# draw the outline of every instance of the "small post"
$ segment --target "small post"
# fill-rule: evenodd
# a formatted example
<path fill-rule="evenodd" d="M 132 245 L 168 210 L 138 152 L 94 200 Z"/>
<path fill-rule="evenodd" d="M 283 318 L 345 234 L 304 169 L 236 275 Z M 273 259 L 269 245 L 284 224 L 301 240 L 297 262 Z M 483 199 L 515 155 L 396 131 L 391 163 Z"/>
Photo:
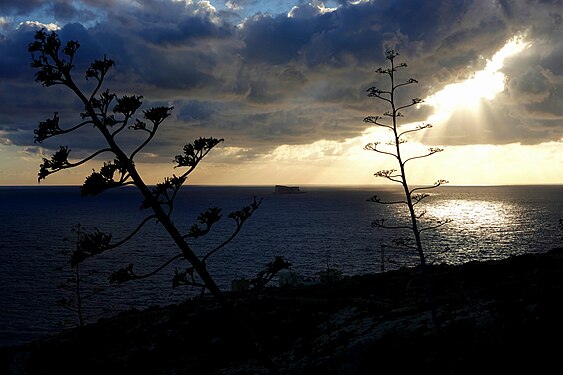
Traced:
<path fill-rule="evenodd" d="M 385 244 L 381 244 L 380 259 L 380 272 L 385 272 L 385 249 L 386 245 Z"/>

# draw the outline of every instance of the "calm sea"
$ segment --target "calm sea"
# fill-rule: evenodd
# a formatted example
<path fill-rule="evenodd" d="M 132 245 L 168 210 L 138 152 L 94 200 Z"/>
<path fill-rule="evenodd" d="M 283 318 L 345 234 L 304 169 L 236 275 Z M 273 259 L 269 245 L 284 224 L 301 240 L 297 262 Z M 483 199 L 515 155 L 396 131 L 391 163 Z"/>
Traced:
<path fill-rule="evenodd" d="M 253 197 L 263 198 L 263 203 L 233 242 L 209 260 L 210 271 L 225 290 L 229 289 L 231 280 L 242 277 L 251 278 L 279 254 L 293 264 L 293 270 L 304 275 L 312 275 L 330 265 L 348 275 L 381 271 L 381 246 L 401 233 L 371 227 L 371 222 L 378 218 L 401 219 L 405 216 L 398 206 L 383 206 L 365 201 L 374 193 L 387 200 L 400 199 L 399 190 L 388 187 L 326 188 L 328 187 L 301 187 L 305 194 L 275 195 L 272 187 L 187 187 L 178 198 L 174 218 L 177 226 L 185 230 L 196 222 L 199 213 L 212 206 L 223 208 L 223 218 L 210 235 L 191 243 L 201 255 L 218 244 L 232 232 L 234 225 L 226 214 L 250 203 Z M 126 188 L 109 192 L 95 198 L 81 198 L 77 187 L 0 187 L 0 346 L 19 343 L 59 331 L 62 327 L 76 325 L 76 314 L 57 306 L 57 300 L 73 295 L 57 287 L 70 277 L 66 256 L 60 252 L 73 248 L 72 229 L 78 222 L 87 230 L 111 231 L 115 240 L 125 237 L 148 213 L 139 209 L 141 198 L 133 188 Z M 501 258 L 529 252 L 543 252 L 561 244 L 562 240 L 557 221 L 563 216 L 563 186 L 504 186 L 500 187 L 443 187 L 431 191 L 431 196 L 419 207 L 426 210 L 425 218 L 451 218 L 452 222 L 438 230 L 426 232 L 424 239 L 429 261 L 433 263 L 455 263 Z M 86 320 L 91 322 L 106 314 L 110 315 L 126 309 L 179 302 L 195 293 L 190 287 L 171 288 L 174 269 L 183 270 L 188 266 L 179 260 L 152 278 L 109 287 L 106 279 L 110 271 L 133 263 L 136 273 L 148 272 L 179 252 L 158 224 L 150 221 L 141 232 L 123 247 L 89 260 L 82 266 L 84 275 L 90 270 L 99 272 L 85 278 L 83 293 L 88 294 L 100 286 L 102 291 L 84 302 Z M 408 250 L 387 248 L 383 258 L 385 270 L 417 264 L 416 254 Z"/>

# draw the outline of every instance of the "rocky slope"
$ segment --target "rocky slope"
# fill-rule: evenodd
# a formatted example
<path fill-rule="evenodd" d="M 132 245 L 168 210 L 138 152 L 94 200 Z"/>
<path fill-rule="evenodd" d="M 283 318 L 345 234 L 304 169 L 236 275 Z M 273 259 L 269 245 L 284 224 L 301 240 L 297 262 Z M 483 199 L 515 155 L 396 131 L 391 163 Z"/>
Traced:
<path fill-rule="evenodd" d="M 283 374 L 372 374 L 383 372 L 405 373 L 413 371 L 452 374 L 528 371 L 539 373 L 559 363 L 563 326 L 563 249 L 556 249 L 545 254 L 520 256 L 498 261 L 465 264 L 460 266 L 433 266 L 428 269 L 439 326 L 433 325 L 426 283 L 418 269 L 403 269 L 386 273 L 353 277 L 329 284 L 295 288 L 272 288 L 260 294 L 250 292 L 229 295 L 255 331 Z M 213 300 L 194 301 L 182 304 L 128 312 L 79 329 L 70 330 L 48 339 L 13 348 L 3 348 L 0 352 L 0 372 L 11 374 L 212 374 L 254 374 L 267 373 L 257 362 L 252 348 L 242 337 L 240 330 Z"/>

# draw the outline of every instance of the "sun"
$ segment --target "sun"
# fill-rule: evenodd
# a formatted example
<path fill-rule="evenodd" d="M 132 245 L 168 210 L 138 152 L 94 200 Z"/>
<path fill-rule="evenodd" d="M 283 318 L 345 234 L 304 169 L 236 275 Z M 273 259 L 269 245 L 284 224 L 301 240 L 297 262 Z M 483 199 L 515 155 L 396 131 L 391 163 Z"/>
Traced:
<path fill-rule="evenodd" d="M 526 41 L 524 36 L 515 36 L 506 43 L 487 63 L 484 69 L 476 72 L 468 79 L 462 82 L 449 84 L 439 91 L 424 100 L 426 104 L 432 105 L 435 109 L 434 114 L 429 117 L 428 121 L 434 124 L 443 123 L 449 119 L 453 113 L 460 110 L 473 112 L 477 112 L 483 100 L 489 101 L 504 90 L 505 75 L 501 72 L 505 59 L 521 52 L 532 44 Z"/>

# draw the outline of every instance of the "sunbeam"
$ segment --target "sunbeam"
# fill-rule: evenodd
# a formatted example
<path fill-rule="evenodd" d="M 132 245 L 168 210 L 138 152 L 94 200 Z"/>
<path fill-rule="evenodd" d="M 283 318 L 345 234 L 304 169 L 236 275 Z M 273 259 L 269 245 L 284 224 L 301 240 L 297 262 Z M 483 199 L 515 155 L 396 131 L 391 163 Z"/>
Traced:
<path fill-rule="evenodd" d="M 532 44 L 526 41 L 524 36 L 515 36 L 506 43 L 487 63 L 484 69 L 476 72 L 468 79 L 462 82 L 454 83 L 447 85 L 441 90 L 425 99 L 425 103 L 429 104 L 435 108 L 434 114 L 429 117 L 428 122 L 438 124 L 446 122 L 453 116 L 456 111 L 479 112 L 483 100 L 488 101 L 494 99 L 496 95 L 504 91 L 505 75 L 501 72 L 505 59 L 520 53 Z"/>

